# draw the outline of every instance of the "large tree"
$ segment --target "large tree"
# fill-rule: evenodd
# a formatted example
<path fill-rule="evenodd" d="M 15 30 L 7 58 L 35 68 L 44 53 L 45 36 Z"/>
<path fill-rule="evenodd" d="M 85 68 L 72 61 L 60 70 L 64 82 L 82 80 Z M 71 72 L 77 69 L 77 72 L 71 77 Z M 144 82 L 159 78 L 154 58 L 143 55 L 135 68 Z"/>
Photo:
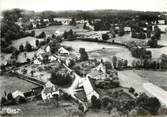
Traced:
<path fill-rule="evenodd" d="M 89 57 L 88 56 L 87 51 L 86 53 L 85 48 L 81 48 L 79 49 L 80 57 L 80 61 L 84 61 L 88 60 Z"/>

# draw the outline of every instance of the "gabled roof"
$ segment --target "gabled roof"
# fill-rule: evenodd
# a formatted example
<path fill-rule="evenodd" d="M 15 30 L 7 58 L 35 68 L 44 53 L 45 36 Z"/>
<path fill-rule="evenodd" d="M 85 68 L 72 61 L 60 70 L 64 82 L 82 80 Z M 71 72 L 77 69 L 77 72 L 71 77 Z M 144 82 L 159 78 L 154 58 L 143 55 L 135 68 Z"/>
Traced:
<path fill-rule="evenodd" d="M 62 47 L 58 50 L 59 52 L 60 53 L 65 54 L 65 53 L 69 54 L 69 51 Z"/>

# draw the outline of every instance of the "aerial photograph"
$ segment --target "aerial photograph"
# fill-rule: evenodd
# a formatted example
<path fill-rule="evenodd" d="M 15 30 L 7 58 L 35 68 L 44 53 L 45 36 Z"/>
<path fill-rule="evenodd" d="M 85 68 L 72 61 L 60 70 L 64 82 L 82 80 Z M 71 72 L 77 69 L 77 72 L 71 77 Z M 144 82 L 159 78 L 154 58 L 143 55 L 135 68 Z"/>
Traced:
<path fill-rule="evenodd" d="M 0 0 L 0 117 L 166 117 L 167 115 L 167 0 Z"/>

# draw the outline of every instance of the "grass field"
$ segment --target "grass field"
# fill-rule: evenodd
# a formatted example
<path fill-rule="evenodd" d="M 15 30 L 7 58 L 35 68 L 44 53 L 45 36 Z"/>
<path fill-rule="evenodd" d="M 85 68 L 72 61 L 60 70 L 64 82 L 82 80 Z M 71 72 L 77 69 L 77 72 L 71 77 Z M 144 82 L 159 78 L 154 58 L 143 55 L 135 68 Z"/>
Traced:
<path fill-rule="evenodd" d="M 18 49 L 20 48 L 18 47 L 22 44 L 23 44 L 25 48 L 26 42 L 28 42 L 34 47 L 36 47 L 35 40 L 36 42 L 37 38 L 28 36 L 28 37 L 23 38 L 16 40 L 12 42 L 12 46 Z M 44 39 L 38 39 L 40 41 Z"/>
<path fill-rule="evenodd" d="M 76 32 L 80 32 L 87 31 L 83 29 L 83 24 L 78 24 L 77 26 L 63 25 L 54 26 L 50 26 L 45 28 L 38 29 L 34 29 L 36 35 L 38 35 L 42 32 L 45 32 L 47 36 L 52 36 L 53 33 L 54 35 L 56 31 L 60 31 L 58 32 L 63 33 L 65 31 L 69 31 L 71 29 Z"/>
<path fill-rule="evenodd" d="M 15 77 L 4 76 L 0 76 L 0 96 L 1 98 L 4 94 L 4 91 L 8 92 L 6 93 L 12 92 L 18 90 L 25 92 L 26 91 L 30 91 L 31 89 L 32 88 L 37 87 L 37 86 L 33 84 L 23 80 L 19 79 Z"/>
<path fill-rule="evenodd" d="M 124 59 L 128 60 L 128 64 L 131 65 L 132 61 L 137 58 L 132 57 L 131 53 L 130 52 L 127 48 L 120 46 L 105 44 L 93 42 L 89 42 L 77 41 L 72 41 L 74 42 L 68 41 L 66 41 L 62 43 L 62 45 L 71 46 L 74 50 L 79 51 L 79 48 L 85 48 L 85 49 L 88 53 L 90 58 L 102 59 L 103 58 L 105 60 L 111 61 L 113 56 L 116 56 L 121 58 Z"/>
<path fill-rule="evenodd" d="M 12 117 L 26 117 L 24 116 L 29 117 L 73 117 L 72 114 L 77 111 L 77 107 L 76 104 L 73 103 L 69 101 L 65 101 L 63 100 L 59 101 L 59 105 L 57 108 L 57 105 L 52 102 L 52 103 L 50 102 L 46 103 L 42 102 L 42 100 L 40 101 L 33 101 L 28 103 L 22 104 L 11 106 L 9 107 L 12 108 L 17 108 L 21 109 L 21 112 L 20 113 L 16 115 L 12 115 Z"/>
<path fill-rule="evenodd" d="M 167 90 L 167 72 L 165 71 L 158 71 L 144 70 L 135 70 L 135 73 L 142 77 L 144 79 L 152 83 L 153 83 L 158 86 L 164 89 L 165 90 Z"/>

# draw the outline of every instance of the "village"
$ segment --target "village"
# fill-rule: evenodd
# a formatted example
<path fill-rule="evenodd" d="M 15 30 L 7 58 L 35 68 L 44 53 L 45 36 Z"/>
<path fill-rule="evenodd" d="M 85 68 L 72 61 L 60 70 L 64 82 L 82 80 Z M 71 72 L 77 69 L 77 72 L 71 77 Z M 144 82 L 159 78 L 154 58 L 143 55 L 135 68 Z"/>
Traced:
<path fill-rule="evenodd" d="M 15 12 L 17 17 L 15 21 L 11 21 L 12 27 L 16 26 L 14 30 L 18 29 L 18 32 L 12 33 L 12 29 L 8 29 L 8 34 L 5 32 L 9 26 L 6 28 L 10 23 L 6 21 L 9 17 L 10 12 L 3 13 L 1 33 L 3 34 L 1 40 L 1 83 L 1 89 L 0 93 L 1 103 L 1 116 L 11 115 L 16 116 L 36 116 L 40 113 L 40 116 L 96 116 L 97 112 L 101 116 L 109 116 L 114 117 L 125 116 L 142 116 L 163 115 L 167 115 L 167 81 L 166 77 L 167 63 L 167 14 L 156 14 L 149 19 L 143 20 L 144 16 L 136 15 L 131 19 L 125 20 L 120 18 L 118 22 L 116 18 L 107 22 L 105 18 L 83 18 L 78 16 L 64 17 L 53 17 L 47 18 L 47 12 L 43 17 L 35 16 L 29 18 L 19 15 L 23 12 L 17 9 Z M 14 40 L 9 41 L 10 37 Z M 147 18 L 150 15 L 146 14 Z"/>

